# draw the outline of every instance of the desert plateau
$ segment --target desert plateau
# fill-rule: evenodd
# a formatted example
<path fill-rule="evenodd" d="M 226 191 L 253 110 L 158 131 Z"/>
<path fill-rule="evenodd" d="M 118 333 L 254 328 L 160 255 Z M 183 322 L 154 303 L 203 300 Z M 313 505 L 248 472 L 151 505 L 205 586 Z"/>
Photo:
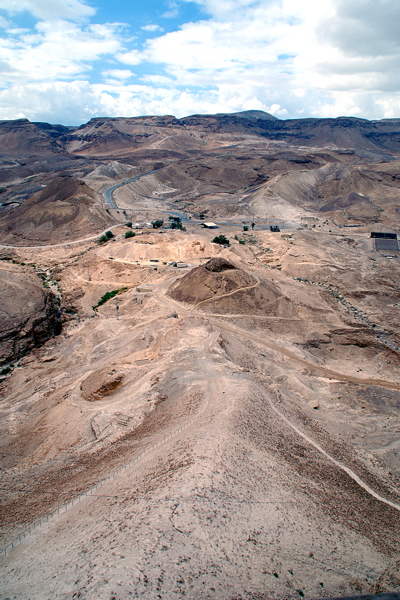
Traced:
<path fill-rule="evenodd" d="M 0 596 L 1 600 L 178 600 L 297 600 L 400 591 L 400 341 L 400 255 L 397 238 L 400 222 L 400 119 L 373 121 L 354 118 L 282 120 L 257 110 L 230 114 L 93 119 L 77 128 L 22 120 L 0 121 L 0 457 L 1 461 Z"/>

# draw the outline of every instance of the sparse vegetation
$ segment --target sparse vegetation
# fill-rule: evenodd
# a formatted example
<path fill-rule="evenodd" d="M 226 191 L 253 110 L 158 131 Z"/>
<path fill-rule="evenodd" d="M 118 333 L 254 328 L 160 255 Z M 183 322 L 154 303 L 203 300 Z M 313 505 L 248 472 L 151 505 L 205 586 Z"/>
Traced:
<path fill-rule="evenodd" d="M 114 234 L 110 231 L 106 231 L 99 239 L 99 244 L 103 244 L 105 243 L 114 237 Z"/>
<path fill-rule="evenodd" d="M 170 224 L 171 229 L 183 229 L 182 222 L 180 218 L 180 217 L 173 216 L 169 216 Z"/>
<path fill-rule="evenodd" d="M 93 306 L 93 310 L 95 310 L 100 306 L 107 302 L 109 300 L 113 298 L 117 295 L 123 292 L 128 290 L 128 287 L 124 287 L 118 289 L 107 292 L 103 295 L 95 306 Z"/>
<path fill-rule="evenodd" d="M 226 246 L 230 246 L 230 242 L 228 238 L 226 238 L 226 236 L 222 234 L 221 234 L 217 236 L 211 241 L 214 243 Z"/>

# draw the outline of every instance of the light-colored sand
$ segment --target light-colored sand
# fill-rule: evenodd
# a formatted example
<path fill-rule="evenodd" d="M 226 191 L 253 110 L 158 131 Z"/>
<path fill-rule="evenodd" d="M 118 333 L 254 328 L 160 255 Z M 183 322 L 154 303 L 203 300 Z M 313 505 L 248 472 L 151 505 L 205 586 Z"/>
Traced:
<path fill-rule="evenodd" d="M 255 232 L 253 243 L 239 244 L 231 227 L 220 230 L 233 240 L 228 250 L 211 243 L 214 234 L 189 225 L 187 232 L 153 233 L 88 249 L 55 248 L 36 252 L 36 261 L 54 269 L 67 306 L 75 310 L 61 335 L 27 358 L 2 385 L 3 547 L 36 520 L 61 507 L 107 477 L 111 479 L 61 515 L 38 528 L 2 560 L 2 598 L 112 600 L 132 597 L 209 599 L 314 597 L 369 592 L 398 551 L 399 514 L 398 413 L 400 393 L 399 357 L 392 347 L 397 342 L 394 281 L 398 269 L 378 257 L 372 262 L 366 234 L 352 235 L 352 245 L 339 235 L 296 231 L 293 244 L 269 232 Z M 262 313 L 245 291 L 213 290 L 213 305 L 174 301 L 168 294 L 169 286 L 212 256 L 223 256 L 278 293 L 285 302 L 271 303 Z M 124 287 L 129 289 L 92 312 L 102 293 Z M 367 294 L 369 280 L 379 271 L 381 294 Z M 84 399 L 120 376 L 115 389 Z M 179 270 L 167 264 L 178 258 L 192 266 Z M 137 292 L 138 283 L 150 283 L 152 292 Z M 18 258 L 28 260 L 30 251 L 20 250 Z"/>

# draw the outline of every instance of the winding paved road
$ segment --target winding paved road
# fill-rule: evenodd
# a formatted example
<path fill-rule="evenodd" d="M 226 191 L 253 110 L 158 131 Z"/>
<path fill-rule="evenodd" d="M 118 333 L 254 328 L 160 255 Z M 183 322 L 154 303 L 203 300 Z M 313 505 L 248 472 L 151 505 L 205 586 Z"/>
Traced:
<path fill-rule="evenodd" d="M 105 190 L 104 193 L 105 202 L 111 205 L 111 208 L 116 209 L 120 209 L 115 203 L 113 197 L 113 192 L 117 189 L 132 182 L 140 179 L 145 176 L 153 174 L 163 169 L 165 167 L 160 167 L 160 168 L 144 173 L 114 185 Z"/>

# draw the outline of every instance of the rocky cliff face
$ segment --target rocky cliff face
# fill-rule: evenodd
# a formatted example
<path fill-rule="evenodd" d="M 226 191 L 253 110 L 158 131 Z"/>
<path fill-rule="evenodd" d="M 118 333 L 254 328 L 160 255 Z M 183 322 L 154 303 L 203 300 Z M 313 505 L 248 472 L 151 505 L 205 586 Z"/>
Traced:
<path fill-rule="evenodd" d="M 127 118 L 95 118 L 77 128 L 68 128 L 61 125 L 52 125 L 45 123 L 32 123 L 25 119 L 0 122 L 0 148 L 3 153 L 16 155 L 45 153 L 50 154 L 68 152 L 95 156 L 119 153 L 127 153 L 139 148 L 151 148 L 166 136 L 170 139 L 178 135 L 182 146 L 182 138 L 193 136 L 194 131 L 198 134 L 233 134 L 258 136 L 299 146 L 321 147 L 330 146 L 346 149 L 351 148 L 367 151 L 395 152 L 400 150 L 400 119 L 389 119 L 374 121 L 350 117 L 341 117 L 333 119 L 321 119 L 315 118 L 282 120 L 262 111 L 244 111 L 239 113 L 208 115 L 194 115 L 178 119 L 171 115 Z"/>
<path fill-rule="evenodd" d="M 20 119 L 8 121 L 0 121 L 0 147 L 2 152 L 6 154 L 20 155 L 25 154 L 52 154 L 62 152 L 63 149 L 62 136 L 69 132 L 68 128 L 60 125 L 55 126 L 45 123 L 32 123 L 27 119 Z"/>
<path fill-rule="evenodd" d="M 57 301 L 54 295 L 49 289 L 45 289 L 40 278 L 27 267 L 6 262 L 2 262 L 0 266 L 0 365 L 4 365 L 21 357 L 34 348 L 42 345 L 47 339 L 59 333 L 61 328 Z"/>

